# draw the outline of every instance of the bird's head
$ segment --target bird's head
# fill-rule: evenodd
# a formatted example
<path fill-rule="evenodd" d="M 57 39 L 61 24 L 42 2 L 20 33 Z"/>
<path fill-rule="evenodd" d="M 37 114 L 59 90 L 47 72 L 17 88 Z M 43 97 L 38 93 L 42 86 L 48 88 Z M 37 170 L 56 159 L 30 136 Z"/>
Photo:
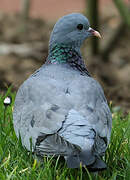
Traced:
<path fill-rule="evenodd" d="M 66 15 L 59 19 L 55 25 L 51 34 L 50 41 L 49 43 L 50 49 L 56 44 L 60 45 L 60 44 L 74 47 L 75 48 L 80 48 L 80 47 L 85 39 L 91 36 L 94 36 L 101 37 L 100 33 L 91 28 L 88 20 L 86 17 L 79 13 L 71 13 L 73 14 Z"/>

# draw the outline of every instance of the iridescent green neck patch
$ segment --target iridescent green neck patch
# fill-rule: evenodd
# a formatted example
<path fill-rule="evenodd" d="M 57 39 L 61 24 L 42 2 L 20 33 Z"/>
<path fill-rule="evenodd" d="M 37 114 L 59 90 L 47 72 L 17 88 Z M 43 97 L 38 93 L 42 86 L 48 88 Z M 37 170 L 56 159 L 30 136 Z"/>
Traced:
<path fill-rule="evenodd" d="M 90 75 L 87 69 L 81 56 L 75 49 L 70 46 L 59 44 L 61 45 L 55 45 L 51 50 L 46 63 L 49 64 L 63 64 L 67 63 L 71 67 L 76 70 L 80 71 L 83 75 L 85 75 L 87 74 L 89 77 Z"/>
<path fill-rule="evenodd" d="M 71 53 L 75 50 L 71 49 L 73 48 L 65 45 L 55 45 L 52 49 L 50 53 L 49 58 L 50 63 L 55 64 L 66 63 L 69 58 L 71 58 L 73 53 Z"/>

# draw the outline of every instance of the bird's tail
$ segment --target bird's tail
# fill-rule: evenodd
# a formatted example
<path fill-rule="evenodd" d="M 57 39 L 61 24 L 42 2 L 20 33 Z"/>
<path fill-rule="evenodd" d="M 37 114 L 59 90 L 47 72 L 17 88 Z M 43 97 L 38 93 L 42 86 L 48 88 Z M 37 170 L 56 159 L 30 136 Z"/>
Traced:
<path fill-rule="evenodd" d="M 106 169 L 107 167 L 104 161 L 99 158 L 101 157 L 96 157 L 98 156 L 94 155 L 92 151 L 83 151 L 78 154 L 74 155 L 74 154 L 69 156 L 66 161 L 67 163 L 68 168 L 78 168 L 81 166 L 79 165 L 85 166 L 91 171 L 98 171 Z"/>

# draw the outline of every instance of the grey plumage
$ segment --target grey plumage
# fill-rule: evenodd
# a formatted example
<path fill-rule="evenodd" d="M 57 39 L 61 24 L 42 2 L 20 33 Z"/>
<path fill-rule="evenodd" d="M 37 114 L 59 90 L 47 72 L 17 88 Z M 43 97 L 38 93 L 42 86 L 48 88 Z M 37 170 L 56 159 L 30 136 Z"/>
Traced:
<path fill-rule="evenodd" d="M 93 170 L 98 170 L 106 168 L 105 163 L 100 158 L 105 152 L 108 146 L 110 140 L 112 117 L 103 91 L 99 83 L 86 73 L 83 72 L 88 72 L 84 64 L 80 62 L 83 61 L 81 55 L 79 48 L 83 41 L 85 39 L 90 36 L 88 20 L 83 15 L 76 13 L 64 17 L 57 22 L 52 33 L 50 41 L 49 52 L 47 63 L 44 65 L 24 82 L 19 89 L 16 96 L 13 115 L 15 132 L 17 136 L 21 135 L 22 143 L 29 151 L 30 149 L 30 138 L 32 138 L 32 149 L 36 154 L 41 156 L 48 155 L 63 155 L 69 168 L 78 168 L 81 163 Z M 79 23 L 84 25 L 86 31 L 82 32 L 82 39 L 79 30 L 76 29 L 76 24 L 80 24 Z M 77 53 L 79 58 L 76 58 L 77 64 L 73 63 L 74 53 Z M 81 64 L 83 64 L 82 69 L 76 67 Z M 58 46 L 58 52 L 53 48 Z M 74 38 L 77 30 L 78 36 Z M 68 52 L 73 55 L 69 55 L 69 62 L 68 59 Z M 66 48 L 59 48 L 64 45 Z M 64 35 L 63 39 L 60 37 Z M 62 29 L 62 32 L 59 30 Z M 69 31 L 70 28 L 71 34 Z M 66 49 L 69 48 L 69 51 Z"/>

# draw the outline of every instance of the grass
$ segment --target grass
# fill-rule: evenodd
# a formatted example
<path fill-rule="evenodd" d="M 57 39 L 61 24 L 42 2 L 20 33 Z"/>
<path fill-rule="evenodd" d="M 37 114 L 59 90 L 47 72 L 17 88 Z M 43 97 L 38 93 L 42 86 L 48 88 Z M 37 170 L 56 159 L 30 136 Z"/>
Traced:
<path fill-rule="evenodd" d="M 87 168 L 85 169 L 81 167 L 80 169 L 68 169 L 65 164 L 63 160 L 59 159 L 59 156 L 57 159 L 44 157 L 44 169 L 42 163 L 38 162 L 35 158 L 32 157 L 32 153 L 28 153 L 26 149 L 22 146 L 21 141 L 17 139 L 13 128 L 12 117 L 12 113 L 15 96 L 15 93 L 11 93 L 10 88 L 5 96 L 0 96 L 0 180 L 125 180 L 129 179 L 130 175 L 130 118 L 130 114 L 124 117 L 122 112 L 117 112 L 113 113 L 113 126 L 112 131 L 111 142 L 104 158 L 104 159 L 108 166 L 107 170 L 100 172 L 95 175 L 88 172 Z M 8 94 L 12 97 L 12 104 L 7 107 L 4 106 L 3 101 Z"/>

